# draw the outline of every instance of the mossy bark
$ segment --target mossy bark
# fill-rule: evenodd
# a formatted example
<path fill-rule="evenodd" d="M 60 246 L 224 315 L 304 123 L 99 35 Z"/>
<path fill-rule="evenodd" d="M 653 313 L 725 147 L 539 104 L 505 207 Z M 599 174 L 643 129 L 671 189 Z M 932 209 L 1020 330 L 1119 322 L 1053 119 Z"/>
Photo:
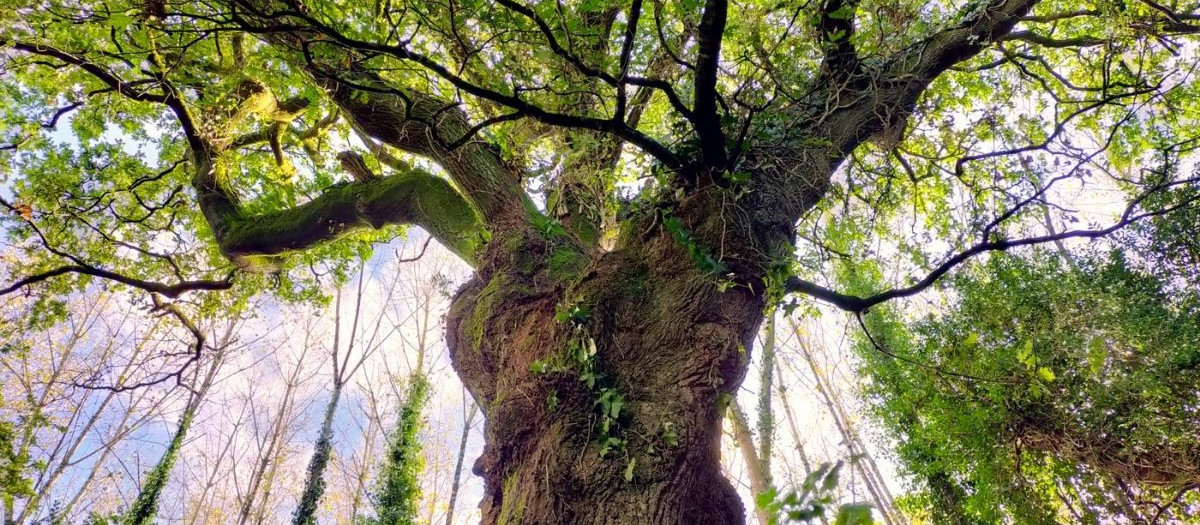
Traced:
<path fill-rule="evenodd" d="M 651 233 L 608 252 L 591 252 L 572 237 L 529 229 L 507 233 L 505 238 L 489 245 L 475 277 L 456 294 L 447 318 L 449 346 L 455 369 L 487 415 L 486 447 L 473 469 L 484 478 L 483 522 L 535 524 L 741 524 L 745 513 L 737 494 L 720 470 L 721 406 L 740 384 L 748 363 L 747 349 L 762 317 L 764 294 L 759 286 L 735 285 L 722 291 L 715 275 L 706 275 L 672 235 L 651 225 Z M 590 386 L 581 376 L 583 366 L 569 355 L 572 345 L 595 344 L 595 361 L 587 365 L 603 376 Z M 607 430 L 602 428 L 604 404 L 598 400 L 600 385 L 614 390 L 624 402 Z M 604 453 L 606 437 L 620 440 Z"/>
<path fill-rule="evenodd" d="M 379 228 L 394 224 L 413 224 L 423 227 L 448 248 L 469 263 L 475 263 L 475 252 L 482 243 L 478 218 L 462 196 L 445 180 L 419 170 L 362 183 L 352 183 L 328 189 L 318 197 L 304 204 L 273 213 L 247 214 L 224 196 L 229 193 L 202 193 L 200 198 L 203 210 L 223 252 L 235 261 L 261 256 L 274 256 L 335 239 L 356 228 Z"/>

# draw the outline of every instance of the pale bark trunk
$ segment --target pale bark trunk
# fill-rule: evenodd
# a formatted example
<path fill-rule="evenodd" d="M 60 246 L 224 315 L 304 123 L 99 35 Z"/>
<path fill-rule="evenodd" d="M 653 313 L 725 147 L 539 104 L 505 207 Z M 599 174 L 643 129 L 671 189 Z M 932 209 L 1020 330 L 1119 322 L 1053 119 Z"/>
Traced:
<path fill-rule="evenodd" d="M 777 368 L 776 371 L 777 386 L 784 414 L 791 434 L 796 447 L 796 451 L 801 461 L 804 471 L 803 473 L 806 477 L 813 472 L 813 468 L 804 448 L 804 441 L 801 436 L 790 404 L 784 383 L 781 370 Z M 828 518 L 821 514 L 820 519 L 823 525 L 828 525 Z"/>
<path fill-rule="evenodd" d="M 761 363 L 758 411 L 759 455 L 760 469 L 764 476 L 765 486 L 772 486 L 771 457 L 773 450 L 775 415 L 772 406 L 772 388 L 774 377 L 776 342 L 776 314 L 772 311 L 766 321 L 760 359 Z"/>
<path fill-rule="evenodd" d="M 244 525 L 252 520 L 260 523 L 265 510 L 266 501 L 270 498 L 270 486 L 275 465 L 280 461 L 282 443 L 292 411 L 300 366 L 298 365 L 293 375 L 286 384 L 283 399 L 271 420 L 264 448 L 260 450 L 238 517 L 238 525 Z"/>
<path fill-rule="evenodd" d="M 836 389 L 814 357 L 797 326 L 793 320 L 790 325 L 798 338 L 800 352 L 815 380 L 816 389 L 833 420 L 837 429 L 841 434 L 853 467 L 858 471 L 880 514 L 885 525 L 893 525 L 898 519 L 891 496 L 868 451 L 862 443 L 849 416 L 844 409 Z"/>
<path fill-rule="evenodd" d="M 751 434 L 746 417 L 736 400 L 731 401 L 729 417 L 732 423 L 735 439 L 742 454 L 747 471 L 752 495 L 757 502 L 758 496 L 770 490 L 770 482 L 762 469 L 763 464 L 755 448 L 753 436 Z M 755 513 L 760 525 L 766 525 L 770 523 L 770 514 L 764 509 L 755 507 Z"/>
<path fill-rule="evenodd" d="M 228 472 L 221 470 L 227 455 L 235 461 L 233 447 L 245 420 L 248 404 L 241 404 L 241 410 L 233 424 L 228 430 L 227 438 L 216 456 L 205 480 L 200 494 L 190 506 L 191 511 L 186 518 L 187 525 L 195 525 L 199 523 L 212 523 L 206 518 L 217 510 L 216 499 L 217 495 L 213 494 L 210 498 L 211 491 L 226 479 L 218 479 Z M 232 478 L 236 481 L 236 473 Z"/>
<path fill-rule="evenodd" d="M 455 468 L 452 479 L 451 490 L 448 503 L 448 508 L 445 523 L 447 525 L 453 525 L 453 518 L 459 492 L 467 445 L 474 418 L 478 408 L 474 403 L 468 401 L 470 407 L 464 421 L 457 456 Z"/>

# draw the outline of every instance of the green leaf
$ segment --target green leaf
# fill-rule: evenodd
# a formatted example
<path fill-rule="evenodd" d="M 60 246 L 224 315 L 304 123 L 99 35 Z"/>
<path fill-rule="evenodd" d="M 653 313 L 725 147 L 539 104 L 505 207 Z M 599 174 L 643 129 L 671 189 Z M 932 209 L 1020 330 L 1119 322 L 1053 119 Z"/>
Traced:
<path fill-rule="evenodd" d="M 872 516 L 872 505 L 865 503 L 854 503 L 850 504 L 845 504 L 840 507 L 834 522 L 835 525 L 871 525 L 875 523 Z"/>
<path fill-rule="evenodd" d="M 615 394 L 610 402 L 609 407 L 609 413 L 610 417 L 616 419 L 619 415 L 624 403 L 624 398 L 619 394 Z"/>
<path fill-rule="evenodd" d="M 837 9 L 828 14 L 828 18 L 835 20 L 849 20 L 854 16 L 855 10 L 852 4 L 847 4 L 842 5 Z"/>
<path fill-rule="evenodd" d="M 1050 382 L 1055 381 L 1056 377 L 1054 373 L 1050 368 L 1046 367 L 1039 367 L 1037 370 L 1037 374 L 1039 378 L 1046 382 Z"/>
<path fill-rule="evenodd" d="M 778 494 L 776 487 L 770 487 L 769 489 L 755 496 L 755 500 L 756 508 L 763 509 L 769 509 L 774 502 Z"/>
<path fill-rule="evenodd" d="M 1022 347 L 1017 351 L 1017 361 L 1029 368 L 1033 368 L 1036 364 L 1036 359 L 1033 355 L 1033 340 L 1026 340 Z"/>
<path fill-rule="evenodd" d="M 1108 351 L 1106 343 L 1101 337 L 1093 337 L 1089 343 L 1087 358 L 1089 366 L 1089 370 L 1092 375 L 1098 375 L 1104 368 L 1108 355 Z"/>

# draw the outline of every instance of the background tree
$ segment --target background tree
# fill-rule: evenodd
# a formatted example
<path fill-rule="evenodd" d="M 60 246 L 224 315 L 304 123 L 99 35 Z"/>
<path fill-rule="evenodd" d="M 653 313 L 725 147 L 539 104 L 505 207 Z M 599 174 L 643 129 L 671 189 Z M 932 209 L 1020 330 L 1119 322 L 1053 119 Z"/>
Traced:
<path fill-rule="evenodd" d="M 997 257 L 954 279 L 958 297 L 946 311 L 915 322 L 911 333 L 904 331 L 893 316 L 875 314 L 867 323 L 875 343 L 864 337 L 860 342 L 873 383 L 869 391 L 879 403 L 874 411 L 897 437 L 899 458 L 923 486 L 909 503 L 932 510 L 936 522 L 987 523 L 1010 520 L 1026 523 L 1098 523 L 1114 520 L 1130 523 L 1184 523 L 1196 518 L 1198 443 L 1191 429 L 1197 422 L 1194 406 L 1200 392 L 1188 378 L 1198 366 L 1195 286 L 1185 293 L 1165 294 L 1163 283 L 1131 267 L 1120 252 L 1082 257 L 1069 267 L 1059 256 L 1036 251 L 1025 256 Z M 911 367 L 872 348 L 874 343 L 901 357 L 919 355 L 924 367 Z"/>
<path fill-rule="evenodd" d="M 360 341 L 359 325 L 363 302 L 365 272 L 360 268 L 349 329 L 343 343 L 343 331 L 342 288 L 336 291 L 334 311 L 334 332 L 330 358 L 333 369 L 332 376 L 332 391 L 326 405 L 319 432 L 309 464 L 301 497 L 293 517 L 293 523 L 297 525 L 311 525 L 316 523 L 316 511 L 325 490 L 325 472 L 332 453 L 334 433 L 334 419 L 343 390 L 347 383 L 387 338 L 387 334 L 380 333 L 384 313 L 373 319 L 362 319 L 364 328 L 374 327 L 373 333 L 363 342 L 356 358 L 352 358 L 356 342 Z M 384 291 L 389 294 L 395 289 Z"/>
<path fill-rule="evenodd" d="M 445 325 L 454 368 L 486 415 L 486 447 L 476 466 L 484 481 L 484 523 L 742 523 L 743 507 L 718 465 L 724 409 L 744 377 L 763 311 L 795 292 L 859 314 L 888 300 L 916 294 L 974 255 L 1057 240 L 1102 237 L 1142 219 L 1194 208 L 1196 178 L 1179 166 L 1191 151 L 1195 55 L 1182 37 L 1196 32 L 1191 6 L 1113 3 L 1089 9 L 1053 0 L 984 0 L 955 5 L 890 1 L 760 2 L 411 2 L 226 1 L 185 3 L 9 4 L 4 12 L 5 169 L 15 169 L 13 189 L 0 200 L 9 237 L 28 262 L 0 293 L 39 289 L 38 316 L 55 312 L 54 294 L 99 278 L 177 302 L 210 290 L 198 306 L 235 308 L 266 287 L 286 297 L 312 297 L 326 260 L 336 275 L 399 225 L 418 225 L 476 269 L 473 278 L 455 293 Z M 1046 232 L 1040 222 L 1078 220 L 1068 209 L 1046 221 L 1033 213 L 1072 189 L 1115 189 L 1124 202 L 1108 221 Z M 836 269 L 833 258 L 874 277 L 841 292 L 819 284 Z M 272 478 L 265 470 L 253 484 L 240 523 L 267 511 L 254 495 Z M 70 113 L 74 145 L 51 140 L 47 131 Z M 347 154 L 350 180 L 335 182 L 337 149 Z M 894 227 L 902 216 L 914 217 L 909 232 Z M 884 261 L 900 261 L 884 279 Z"/>

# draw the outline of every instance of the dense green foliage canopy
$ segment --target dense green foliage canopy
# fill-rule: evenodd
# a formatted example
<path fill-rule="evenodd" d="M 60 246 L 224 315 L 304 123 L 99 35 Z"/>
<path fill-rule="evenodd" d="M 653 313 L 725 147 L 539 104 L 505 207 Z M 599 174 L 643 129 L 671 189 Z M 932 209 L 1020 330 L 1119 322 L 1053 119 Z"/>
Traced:
<path fill-rule="evenodd" d="M 1104 517 L 1164 523 L 1195 516 L 1195 493 L 1188 493 L 1199 481 L 1200 442 L 1195 431 L 1200 422 L 1200 389 L 1193 379 L 1200 368 L 1200 306 L 1193 280 L 1182 294 L 1169 294 L 1161 281 L 1132 268 L 1119 251 L 1068 262 L 1059 255 L 1037 252 L 1025 257 L 996 257 L 953 278 L 954 299 L 948 312 L 932 314 L 911 326 L 911 333 L 890 317 L 874 313 L 867 323 L 875 340 L 862 337 L 860 352 L 867 360 L 863 372 L 871 376 L 870 396 L 879 402 L 873 410 L 900 442 L 899 457 L 925 487 L 915 505 L 933 509 L 937 522 L 988 523 L 1012 520 L 1022 523 L 1054 523 L 1059 520 L 1095 523 Z"/>

